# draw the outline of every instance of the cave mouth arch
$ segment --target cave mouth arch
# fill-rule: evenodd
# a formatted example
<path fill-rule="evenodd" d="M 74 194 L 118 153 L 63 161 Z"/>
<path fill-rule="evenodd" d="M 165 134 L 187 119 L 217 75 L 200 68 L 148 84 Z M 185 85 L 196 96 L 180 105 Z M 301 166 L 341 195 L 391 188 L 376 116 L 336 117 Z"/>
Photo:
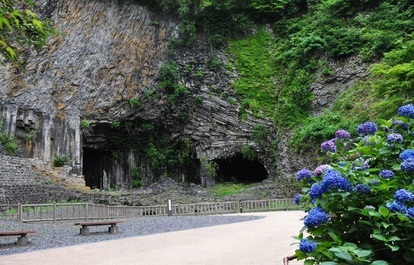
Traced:
<path fill-rule="evenodd" d="M 268 173 L 266 169 L 262 163 L 257 160 L 257 158 L 252 160 L 244 158 L 241 153 L 236 153 L 235 155 L 224 159 L 218 159 L 212 160 L 218 164 L 218 170 L 216 180 L 218 182 L 233 182 L 249 184 L 253 183 L 257 183 L 262 181 L 268 178 Z"/>
<path fill-rule="evenodd" d="M 83 172 L 85 179 L 85 184 L 92 189 L 99 188 L 97 189 L 102 189 L 103 185 L 102 181 L 105 164 L 105 158 L 108 154 L 103 151 L 95 149 L 83 147 Z"/>

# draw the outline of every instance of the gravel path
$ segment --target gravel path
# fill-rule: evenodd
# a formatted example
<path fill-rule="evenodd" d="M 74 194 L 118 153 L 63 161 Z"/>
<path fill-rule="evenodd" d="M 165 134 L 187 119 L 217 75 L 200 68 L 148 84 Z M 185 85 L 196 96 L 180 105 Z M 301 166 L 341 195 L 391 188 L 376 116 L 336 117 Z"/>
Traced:
<path fill-rule="evenodd" d="M 50 248 L 53 248 L 100 241 L 155 234 L 218 225 L 240 222 L 255 220 L 264 217 L 251 215 L 216 215 L 212 216 L 182 216 L 160 217 L 145 217 L 121 220 L 123 221 L 119 226 L 119 234 L 109 234 L 107 231 L 108 227 L 104 226 L 90 227 L 90 236 L 80 236 L 79 233 L 80 226 L 73 225 L 76 221 L 29 223 L 19 223 L 11 221 L 0 221 L 0 231 L 31 230 L 35 230 L 36 234 L 28 235 L 29 242 L 27 246 L 14 246 L 18 236 L 0 237 L 0 255 L 7 255 Z"/>

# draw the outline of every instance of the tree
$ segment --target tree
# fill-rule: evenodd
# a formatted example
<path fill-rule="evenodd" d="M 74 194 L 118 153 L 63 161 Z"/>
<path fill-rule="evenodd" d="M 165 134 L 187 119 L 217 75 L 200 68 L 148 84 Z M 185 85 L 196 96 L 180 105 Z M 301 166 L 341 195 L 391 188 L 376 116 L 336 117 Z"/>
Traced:
<path fill-rule="evenodd" d="M 25 47 L 32 46 L 38 49 L 44 46 L 48 38 L 52 32 L 52 30 L 48 23 L 41 21 L 35 13 L 30 10 L 34 8 L 34 0 L 0 0 L 0 55 L 1 53 L 0 63 L 4 65 L 9 62 L 18 62 L 20 59 L 20 54 Z"/>

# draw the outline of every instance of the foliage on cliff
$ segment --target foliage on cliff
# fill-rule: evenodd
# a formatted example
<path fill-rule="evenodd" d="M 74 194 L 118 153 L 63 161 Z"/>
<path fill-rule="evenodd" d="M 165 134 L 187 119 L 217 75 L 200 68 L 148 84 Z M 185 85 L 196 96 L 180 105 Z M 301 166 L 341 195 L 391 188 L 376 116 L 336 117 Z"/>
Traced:
<path fill-rule="evenodd" d="M 252 0 L 239 1 L 231 0 L 222 1 L 184 0 L 160 0 L 151 2 L 151 6 L 159 10 L 175 10 L 182 23 L 182 31 L 185 40 L 190 42 L 197 32 L 206 32 L 213 47 L 228 47 L 228 51 L 232 54 L 240 77 L 234 84 L 234 88 L 242 104 L 242 110 L 249 110 L 256 116 L 273 118 L 276 126 L 295 130 L 293 144 L 298 147 L 305 147 L 305 143 L 316 143 L 321 139 L 329 137 L 339 128 L 350 129 L 364 120 L 375 117 L 386 118 L 395 112 L 395 107 L 408 102 L 413 88 L 411 51 L 414 26 L 414 5 L 409 1 L 384 0 L 380 1 L 366 0 L 276 0 L 272 1 Z M 337 97 L 332 104 L 332 108 L 325 111 L 320 117 L 310 117 L 311 104 L 314 96 L 309 84 L 315 81 L 316 72 L 322 72 L 327 78 L 332 73 L 328 62 L 343 60 L 351 56 L 358 56 L 369 63 L 377 63 L 370 70 L 370 75 Z M 264 31 L 260 25 L 268 25 Z"/>
<path fill-rule="evenodd" d="M 0 55 L 1 53 L 0 63 L 4 64 L 11 61 L 20 61 L 20 54 L 24 49 L 25 45 L 34 46 L 35 48 L 39 48 L 43 47 L 52 31 L 48 24 L 44 22 L 32 11 L 34 7 L 34 1 L 30 0 L 3 0 L 0 4 Z"/>

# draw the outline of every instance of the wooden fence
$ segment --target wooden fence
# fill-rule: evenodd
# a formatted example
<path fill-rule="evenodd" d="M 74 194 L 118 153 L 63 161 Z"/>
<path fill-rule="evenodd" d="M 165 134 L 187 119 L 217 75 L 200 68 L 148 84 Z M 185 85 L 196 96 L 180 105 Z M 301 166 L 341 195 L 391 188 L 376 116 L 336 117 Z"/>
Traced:
<path fill-rule="evenodd" d="M 297 210 L 301 208 L 295 204 L 293 199 L 274 199 L 270 200 L 262 200 L 240 201 L 185 204 L 173 205 L 170 199 L 166 205 L 148 206 L 115 206 L 101 205 L 89 203 L 61 203 L 39 204 L 18 204 L 0 205 L 0 220 L 9 220 L 23 222 L 50 221 L 77 220 L 111 219 L 118 218 L 129 218 L 145 216 L 198 215 L 206 215 L 223 214 L 247 212 L 256 212 L 286 210 Z"/>

